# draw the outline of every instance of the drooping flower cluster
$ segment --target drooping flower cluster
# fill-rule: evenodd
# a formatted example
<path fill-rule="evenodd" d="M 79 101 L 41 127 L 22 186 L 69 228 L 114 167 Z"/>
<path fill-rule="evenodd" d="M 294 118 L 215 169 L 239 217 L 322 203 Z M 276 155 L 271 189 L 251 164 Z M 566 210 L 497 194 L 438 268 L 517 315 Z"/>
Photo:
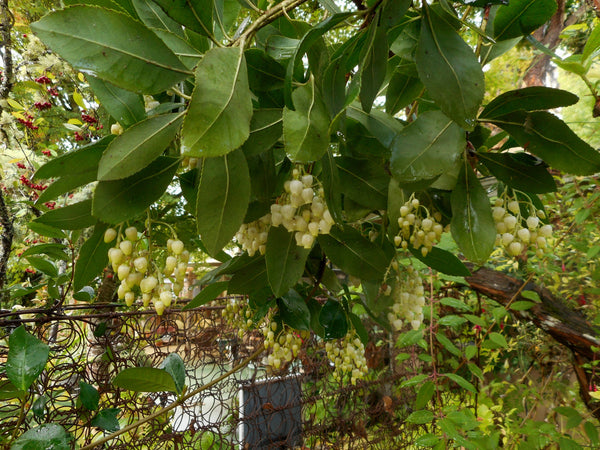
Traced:
<path fill-rule="evenodd" d="M 284 324 L 282 329 L 278 332 L 278 326 L 276 322 L 271 322 L 268 327 L 263 328 L 265 350 L 271 349 L 271 353 L 267 356 L 267 364 L 275 369 L 279 369 L 281 365 L 291 361 L 296 358 L 302 345 L 303 339 L 308 337 L 309 332 L 294 330 Z"/>
<path fill-rule="evenodd" d="M 106 230 L 104 240 L 108 243 L 117 239 L 116 246 L 108 250 L 108 257 L 114 271 L 120 281 L 117 292 L 118 298 L 124 300 L 129 307 L 140 297 L 145 307 L 152 303 L 158 315 L 162 315 L 164 311 L 178 296 L 182 289 L 189 259 L 189 252 L 185 249 L 182 241 L 170 238 L 167 242 L 167 256 L 163 264 L 159 266 L 152 258 L 145 241 L 135 227 L 128 227 L 123 238 L 113 227 Z"/>
<path fill-rule="evenodd" d="M 242 225 L 235 238 L 251 256 L 257 251 L 264 255 L 269 227 L 282 225 L 290 232 L 295 233 L 296 244 L 306 249 L 310 249 L 314 243 L 315 238 L 320 234 L 328 234 L 332 226 L 335 222 L 328 209 L 320 183 L 310 174 L 302 174 L 299 169 L 294 169 L 292 178 L 284 183 L 284 192 L 270 208 L 271 212 L 254 222 Z"/>
<path fill-rule="evenodd" d="M 229 299 L 222 313 L 222 315 L 225 320 L 232 328 L 237 329 L 238 337 L 241 339 L 246 331 L 247 331 L 253 327 L 254 323 L 252 319 L 252 312 L 244 298 L 234 297 Z"/>
<path fill-rule="evenodd" d="M 497 233 L 496 238 L 496 244 L 502 246 L 509 256 L 518 256 L 530 246 L 535 247 L 537 257 L 542 257 L 547 246 L 547 239 L 552 236 L 552 226 L 548 224 L 543 224 L 540 219 L 545 219 L 545 213 L 541 210 L 537 210 L 531 201 L 521 200 L 505 191 L 495 202 L 492 213 L 496 226 Z M 522 214 L 526 210 L 526 215 Z"/>
<path fill-rule="evenodd" d="M 355 385 L 358 380 L 364 378 L 368 372 L 368 369 L 365 356 L 365 348 L 362 342 L 358 337 L 355 330 L 350 330 L 344 338 L 333 341 L 327 342 L 325 347 L 328 358 L 333 362 L 335 368 L 333 374 L 335 381 L 341 381 L 345 375 L 349 375 L 351 383 Z"/>
<path fill-rule="evenodd" d="M 394 237 L 394 242 L 397 247 L 401 247 L 405 249 L 410 245 L 417 250 L 420 250 L 422 255 L 425 256 L 430 252 L 434 245 L 438 243 L 445 228 L 439 223 L 442 215 L 438 212 L 431 214 L 428 208 L 420 204 L 419 200 L 413 196 L 400 208 L 400 216 L 398 219 L 398 224 L 400 228 L 398 235 Z"/>
<path fill-rule="evenodd" d="M 395 330 L 399 330 L 403 327 L 405 323 L 410 323 L 413 329 L 417 329 L 421 326 L 423 318 L 423 314 L 422 310 L 425 302 L 423 282 L 418 272 L 412 266 L 408 266 L 405 272 L 396 274 L 396 282 L 390 294 L 395 301 L 387 315 L 388 320 Z"/>

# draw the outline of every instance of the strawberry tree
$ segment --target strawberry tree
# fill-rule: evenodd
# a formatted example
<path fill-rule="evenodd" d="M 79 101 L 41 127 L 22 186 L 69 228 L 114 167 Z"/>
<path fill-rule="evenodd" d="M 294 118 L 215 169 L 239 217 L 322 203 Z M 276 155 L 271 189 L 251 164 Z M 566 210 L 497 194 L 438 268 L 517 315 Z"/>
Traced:
<path fill-rule="evenodd" d="M 64 0 L 65 6 L 31 25 L 34 33 L 50 48 L 80 72 L 111 119 L 103 128 L 113 132 L 45 163 L 35 174 L 35 180 L 52 180 L 43 199 L 49 202 L 82 186 L 94 186 L 90 197 L 46 212 L 33 222 L 37 229 L 92 230 L 73 268 L 73 287 L 78 292 L 93 284 L 110 262 L 120 283 L 115 294 L 128 304 L 153 305 L 160 315 L 177 294 L 163 287 L 163 279 L 171 277 L 175 287 L 181 282 L 182 253 L 199 249 L 223 263 L 201 280 L 208 288 L 188 306 L 209 302 L 223 290 L 246 297 L 226 308 L 226 318 L 242 329 L 262 327 L 275 369 L 296 356 L 303 332 L 311 330 L 329 342 L 327 353 L 336 365 L 336 376 L 355 382 L 366 373 L 363 353 L 366 333 L 352 307 L 358 303 L 386 328 L 420 327 L 425 299 L 421 278 L 409 264 L 414 259 L 448 275 L 469 275 L 464 259 L 483 265 L 497 245 L 513 257 L 543 255 L 552 231 L 538 195 L 557 190 L 549 168 L 581 176 L 600 172 L 600 154 L 571 130 L 553 110 L 579 101 L 571 92 L 547 87 L 528 87 L 504 92 L 487 101 L 484 66 L 549 20 L 556 8 L 555 0 L 472 1 L 468 2 L 390 0 L 357 2 L 243 0 L 122 0 L 98 1 Z M 174 209 L 182 216 L 192 216 L 198 240 L 182 242 L 175 231 L 162 224 L 157 200 L 181 191 L 184 201 Z M 498 182 L 496 195 L 482 187 L 481 177 L 492 175 Z M 335 268 L 347 273 L 360 295 L 339 281 Z M 600 43 L 590 39 L 582 55 L 597 55 Z M 156 238 L 157 230 L 171 240 L 168 246 Z"/>

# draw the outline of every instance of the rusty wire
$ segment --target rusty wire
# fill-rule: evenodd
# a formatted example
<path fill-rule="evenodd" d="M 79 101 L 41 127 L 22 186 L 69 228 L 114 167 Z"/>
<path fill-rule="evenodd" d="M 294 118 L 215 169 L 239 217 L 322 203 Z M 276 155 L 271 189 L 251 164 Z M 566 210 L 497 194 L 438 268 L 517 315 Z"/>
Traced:
<path fill-rule="evenodd" d="M 217 449 L 221 448 L 400 449 L 411 445 L 416 429 L 405 422 L 414 393 L 398 390 L 399 382 L 408 375 L 390 362 L 392 348 L 386 344 L 370 350 L 369 363 L 373 373 L 369 380 L 354 385 L 335 382 L 321 341 L 313 336 L 305 344 L 297 361 L 284 373 L 266 375 L 266 369 L 259 360 L 177 407 L 173 413 L 144 424 L 134 432 L 117 437 L 105 448 L 118 449 Z M 167 393 L 136 393 L 116 388 L 111 381 L 118 372 L 129 367 L 158 367 L 169 353 L 177 352 L 185 363 L 188 392 L 229 371 L 232 366 L 262 346 L 262 334 L 257 331 L 248 333 L 240 341 L 235 330 L 229 329 L 221 317 L 222 302 L 186 311 L 174 308 L 159 318 L 150 311 L 125 311 L 120 304 L 66 306 L 60 311 L 34 310 L 0 314 L 0 328 L 6 336 L 19 325 L 25 324 L 29 332 L 50 345 L 51 357 L 43 373 L 30 389 L 29 403 L 45 397 L 44 409 L 36 415 L 30 410 L 18 433 L 42 423 L 59 423 L 82 445 L 91 443 L 106 433 L 90 424 L 98 412 L 86 410 L 79 400 L 80 383 L 84 382 L 96 387 L 100 394 L 100 409 L 117 408 L 121 428 L 175 400 L 174 395 Z M 7 441 L 17 422 L 19 403 L 14 400 L 0 400 L 0 446 Z M 0 362 L 5 363 L 8 347 L 0 344 Z M 378 340 L 385 343 L 385 333 L 379 332 Z M 240 405 L 240 391 L 244 391 L 244 404 Z M 7 378 L 1 367 L 0 380 Z"/>

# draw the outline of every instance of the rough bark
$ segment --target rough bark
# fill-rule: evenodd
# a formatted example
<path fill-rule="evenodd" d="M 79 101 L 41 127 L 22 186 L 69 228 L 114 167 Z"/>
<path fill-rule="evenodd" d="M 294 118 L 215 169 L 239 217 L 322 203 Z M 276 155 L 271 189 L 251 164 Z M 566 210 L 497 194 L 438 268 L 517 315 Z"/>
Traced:
<path fill-rule="evenodd" d="M 564 302 L 554 296 L 548 290 L 533 283 L 527 283 L 500 272 L 485 268 L 480 268 L 469 277 L 465 278 L 473 289 L 507 307 L 516 301 L 528 300 L 520 295 L 523 290 L 536 291 L 541 301 L 528 310 L 510 312 L 519 319 L 530 321 L 560 343 L 571 350 L 574 357 L 573 366 L 579 383 L 581 397 L 592 414 L 600 421 L 600 403 L 591 398 L 589 394 L 590 388 L 598 383 L 597 376 L 585 368 L 585 364 L 600 359 L 600 354 L 597 350 L 600 346 L 600 330 L 590 324 L 582 314 L 569 308 Z"/>

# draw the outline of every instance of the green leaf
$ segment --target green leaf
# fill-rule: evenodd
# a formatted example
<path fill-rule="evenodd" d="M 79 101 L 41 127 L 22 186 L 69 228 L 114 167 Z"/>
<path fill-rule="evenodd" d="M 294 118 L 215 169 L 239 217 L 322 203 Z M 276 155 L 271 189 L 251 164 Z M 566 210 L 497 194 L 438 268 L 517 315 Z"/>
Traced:
<path fill-rule="evenodd" d="M 421 410 L 417 411 L 413 411 L 406 419 L 407 422 L 417 424 L 424 424 L 432 422 L 434 415 L 432 411 L 426 410 Z"/>
<path fill-rule="evenodd" d="M 61 230 L 52 226 L 34 222 L 27 223 L 28 228 L 34 232 L 42 236 L 50 237 L 52 238 L 63 239 L 67 237 L 65 233 Z"/>
<path fill-rule="evenodd" d="M 401 185 L 423 182 L 427 184 L 432 182 L 456 163 L 459 159 L 466 146 L 465 132 L 455 123 L 439 111 L 429 111 L 422 114 L 412 123 L 401 131 L 393 141 L 390 168 L 393 176 Z"/>
<path fill-rule="evenodd" d="M 38 377 L 44 369 L 49 356 L 50 347 L 40 341 L 35 337 L 26 331 L 22 324 L 12 332 L 8 340 L 9 348 L 6 363 L 6 376 L 15 387 L 22 391 L 28 390 L 31 385 Z"/>
<path fill-rule="evenodd" d="M 182 137 L 186 155 L 197 157 L 211 157 L 224 155 L 240 147 L 249 138 L 252 113 L 251 93 L 248 85 L 247 70 L 244 55 L 240 48 L 213 48 L 205 54 L 196 71 L 196 84 L 183 126 Z"/>
<path fill-rule="evenodd" d="M 573 93 L 563 90 L 539 86 L 533 86 L 525 88 L 509 91 L 500 95 L 490 102 L 479 115 L 479 120 L 485 121 L 486 119 L 498 117 L 513 112 L 520 110 L 531 111 L 552 109 L 564 106 L 569 106 L 578 102 L 579 98 Z"/>
<path fill-rule="evenodd" d="M 586 421 L 584 425 L 584 429 L 588 437 L 593 445 L 597 446 L 600 442 L 598 431 L 595 424 L 589 421 Z"/>
<path fill-rule="evenodd" d="M 36 206 L 53 200 L 62 195 L 72 192 L 78 187 L 88 184 L 96 180 L 97 164 L 91 171 L 83 172 L 78 171 L 72 174 L 66 175 L 57 179 L 53 182 L 44 190 L 36 202 Z"/>
<path fill-rule="evenodd" d="M 228 294 L 250 294 L 259 290 L 268 285 L 268 279 L 266 266 L 264 257 L 260 257 L 255 259 L 235 272 L 230 280 L 228 288 Z"/>
<path fill-rule="evenodd" d="M 105 80 L 124 89 L 136 92 L 152 94 L 162 92 L 185 78 L 190 74 L 183 64 L 159 38 L 141 23 L 124 14 L 114 11 L 91 6 L 77 5 L 50 13 L 30 26 L 40 39 L 78 70 Z"/>
<path fill-rule="evenodd" d="M 561 120 L 552 114 L 544 111 L 529 112 L 517 111 L 489 121 L 506 131 L 516 140 L 519 145 L 526 147 L 528 151 L 537 155 L 554 168 L 577 175 L 590 175 L 600 171 L 600 153 L 581 139 Z"/>
<path fill-rule="evenodd" d="M 535 303 L 539 303 L 542 301 L 541 300 L 538 293 L 534 291 L 530 290 L 523 290 L 520 295 L 522 297 L 530 300 L 534 302 Z"/>
<path fill-rule="evenodd" d="M 349 311 L 348 316 L 353 327 L 362 343 L 366 346 L 369 341 L 369 337 L 368 332 L 361 320 L 359 316 Z"/>
<path fill-rule="evenodd" d="M 196 202 L 196 217 L 198 230 L 209 254 L 214 256 L 231 240 L 243 222 L 248 206 L 251 186 L 247 163 L 242 150 L 240 149 L 221 157 L 204 159 L 199 178 Z"/>
<path fill-rule="evenodd" d="M 441 438 L 431 433 L 428 433 L 421 435 L 414 441 L 415 445 L 422 447 L 433 447 L 437 445 L 441 440 Z"/>
<path fill-rule="evenodd" d="M 34 179 L 63 178 L 79 178 L 82 176 L 89 182 L 96 180 L 96 176 L 99 162 L 103 153 L 115 137 L 111 135 L 106 137 L 95 143 L 90 144 L 71 152 L 66 153 L 49 161 L 38 169 L 34 175 Z M 82 182 L 80 185 L 86 183 Z"/>
<path fill-rule="evenodd" d="M 355 13 L 339 13 L 331 16 L 322 22 L 310 28 L 298 43 L 295 48 L 287 67 L 284 86 L 284 95 L 287 108 L 292 111 L 298 107 L 297 100 L 292 93 L 292 83 L 295 69 L 300 62 L 302 58 L 317 41 L 322 38 L 323 34 L 335 26 L 352 16 Z"/>
<path fill-rule="evenodd" d="M 23 391 L 18 389 L 7 379 L 2 379 L 4 380 L 0 380 L 0 400 L 18 399 L 23 400 L 29 395 L 28 392 Z"/>
<path fill-rule="evenodd" d="M 70 450 L 72 447 L 72 438 L 61 425 L 50 423 L 52 424 L 44 424 L 30 429 L 21 435 L 11 446 L 11 450 Z"/>
<path fill-rule="evenodd" d="M 21 253 L 21 257 L 26 257 L 32 255 L 38 255 L 43 254 L 47 255 L 53 259 L 58 259 L 66 261 L 70 258 L 64 251 L 67 250 L 67 246 L 63 244 L 55 243 L 49 243 L 47 244 L 41 244 L 30 247 Z"/>
<path fill-rule="evenodd" d="M 371 160 L 365 159 L 357 159 L 346 157 L 339 157 L 334 159 L 338 167 L 339 178 L 342 192 L 346 196 L 354 201 L 372 209 L 386 209 L 387 205 L 387 194 L 390 177 L 383 166 Z"/>
<path fill-rule="evenodd" d="M 545 166 L 526 153 L 502 153 L 480 152 L 478 154 L 479 159 L 489 170 L 496 178 L 512 188 L 532 193 L 543 193 L 556 191 L 557 189 L 554 179 Z"/>
<path fill-rule="evenodd" d="M 459 348 L 455 345 L 444 335 L 440 333 L 436 333 L 436 338 L 445 349 L 452 354 L 459 357 L 463 355 Z"/>
<path fill-rule="evenodd" d="M 94 298 L 95 294 L 95 293 L 94 289 L 90 286 L 83 286 L 83 288 L 73 293 L 73 297 L 75 300 L 89 302 Z"/>
<path fill-rule="evenodd" d="M 324 339 L 337 339 L 342 338 L 347 334 L 348 328 L 348 324 L 345 312 L 341 304 L 337 301 L 329 299 L 322 307 L 319 317 L 319 322 L 324 330 Z"/>
<path fill-rule="evenodd" d="M 584 48 L 582 52 L 582 61 L 586 62 L 590 60 L 590 62 L 596 58 L 600 55 L 600 26 L 596 23 L 595 27 L 590 34 L 585 44 Z"/>
<path fill-rule="evenodd" d="M 349 274 L 365 280 L 381 280 L 384 276 L 391 258 L 385 254 L 382 249 L 368 239 L 362 236 L 360 232 L 348 226 L 343 228 L 333 227 L 329 235 L 320 235 L 318 238 L 319 243 L 330 260 L 337 266 Z"/>
<path fill-rule="evenodd" d="M 141 171 L 129 177 L 119 180 L 99 182 L 94 193 L 92 208 L 92 214 L 104 222 L 111 224 L 116 224 L 132 218 L 140 214 L 163 194 L 172 180 L 179 165 L 179 159 L 161 156 Z"/>
<path fill-rule="evenodd" d="M 131 390 L 137 392 L 170 392 L 177 393 L 177 388 L 174 379 L 166 370 L 149 367 L 135 367 L 133 368 L 127 368 L 118 373 L 114 378 L 112 382 L 114 386 L 124 389 Z"/>
<path fill-rule="evenodd" d="M 467 311 L 471 311 L 472 309 L 471 307 L 462 301 L 458 299 L 450 297 L 445 297 L 440 300 L 440 303 L 446 306 L 448 306 L 455 309 Z"/>
<path fill-rule="evenodd" d="M 315 86 L 314 78 L 311 78 L 306 84 L 297 88 L 292 94 L 295 110 L 284 108 L 283 115 L 283 133 L 286 153 L 293 162 L 307 163 L 322 158 L 329 146 L 329 116 L 326 108 Z"/>
<path fill-rule="evenodd" d="M 416 62 L 419 76 L 431 97 L 444 113 L 466 130 L 472 130 L 476 124 L 475 119 L 484 95 L 484 75 L 476 56 L 455 29 L 430 8 L 424 4 L 423 11 L 424 16 L 416 54 Z"/>
<path fill-rule="evenodd" d="M 100 395 L 97 389 L 93 386 L 83 381 L 79 381 L 80 392 L 79 396 L 83 406 L 90 411 L 94 411 L 98 409 L 99 405 Z"/>
<path fill-rule="evenodd" d="M 281 138 L 283 131 L 283 121 L 282 117 L 283 111 L 280 109 L 256 109 L 253 114 L 250 126 L 250 135 L 242 147 L 245 155 L 248 157 L 262 153 L 268 150 Z"/>
<path fill-rule="evenodd" d="M 551 18 L 556 11 L 557 5 L 555 0 L 512 0 L 505 6 L 500 6 L 496 14 L 494 21 L 494 40 L 499 41 L 514 38 L 529 34 L 544 24 Z"/>
<path fill-rule="evenodd" d="M 178 395 L 182 393 L 185 386 L 186 374 L 185 365 L 181 357 L 176 353 L 170 353 L 165 359 L 160 367 L 169 374 L 173 378 Z"/>
<path fill-rule="evenodd" d="M 363 47 L 363 51 L 360 76 L 360 99 L 362 107 L 366 112 L 370 112 L 374 101 L 378 94 L 386 75 L 389 50 L 386 31 L 384 27 L 378 25 L 379 14 L 375 18 L 370 24 L 366 41 Z"/>
<path fill-rule="evenodd" d="M 209 0 L 152 0 L 156 3 L 165 11 L 168 16 L 185 27 L 195 32 L 205 36 L 212 36 L 213 30 L 213 2 Z"/>
<path fill-rule="evenodd" d="M 174 138 L 180 127 L 183 117 L 182 112 L 162 115 L 153 116 L 132 126 L 121 135 L 114 139 L 103 154 L 98 167 L 98 180 L 105 181 L 123 179 L 140 171 L 161 155 Z"/>
<path fill-rule="evenodd" d="M 567 417 L 566 429 L 570 429 L 578 426 L 583 420 L 583 418 L 579 412 L 575 409 L 570 407 L 564 406 L 555 407 L 555 411 L 564 416 Z"/>
<path fill-rule="evenodd" d="M 173 52 L 183 63 L 188 69 L 193 70 L 201 59 L 202 57 L 198 50 L 189 44 L 188 41 L 176 34 L 166 30 L 160 29 L 151 29 Z M 154 111 L 152 112 L 155 114 L 158 112 Z"/>
<path fill-rule="evenodd" d="M 342 208 L 339 173 L 338 167 L 332 153 L 329 149 L 321 159 L 322 171 L 320 176 L 323 184 L 325 199 L 329 210 L 333 218 L 337 222 L 342 222 Z"/>
<path fill-rule="evenodd" d="M 268 234 L 267 244 L 265 257 L 268 277 L 272 292 L 278 297 L 283 295 L 289 291 L 298 281 L 304 272 L 304 268 L 310 249 L 306 249 L 297 245 L 294 233 L 288 231 L 283 227 L 271 227 Z"/>
<path fill-rule="evenodd" d="M 73 284 L 74 291 L 78 291 L 91 282 L 95 277 L 99 276 L 108 263 L 108 250 L 112 247 L 112 243 L 104 243 L 104 233 L 107 227 L 105 224 L 97 224 L 94 229 L 94 233 L 84 242 L 80 249 L 78 258 L 75 265 Z"/>
<path fill-rule="evenodd" d="M 438 324 L 443 325 L 441 326 L 458 327 L 468 321 L 464 318 L 456 315 L 445 315 L 438 320 Z"/>
<path fill-rule="evenodd" d="M 516 301 L 510 305 L 510 310 L 521 311 L 526 310 L 532 308 L 535 304 L 534 302 L 526 301 Z"/>
<path fill-rule="evenodd" d="M 91 215 L 92 205 L 92 200 L 84 200 L 84 201 L 76 203 L 60 208 L 48 211 L 36 219 L 32 222 L 47 225 L 65 230 L 76 230 L 86 228 L 94 225 L 98 221 Z"/>
<path fill-rule="evenodd" d="M 38 271 L 43 273 L 47 275 L 52 278 L 56 278 L 58 275 L 58 269 L 54 263 L 46 258 L 35 256 L 28 256 L 27 259 L 30 265 Z"/>
<path fill-rule="evenodd" d="M 499 347 L 502 348 L 508 348 L 508 345 L 506 340 L 504 336 L 501 334 L 497 332 L 492 332 L 488 335 L 488 339 Z"/>
<path fill-rule="evenodd" d="M 87 76 L 87 82 L 102 106 L 113 118 L 125 128 L 131 127 L 130 126 L 145 119 L 146 115 L 143 97 L 140 95 L 118 87 L 101 79 L 91 76 Z"/>
<path fill-rule="evenodd" d="M 459 276 L 470 276 L 471 272 L 457 256 L 448 251 L 435 246 L 431 249 L 424 258 L 420 250 L 416 250 L 411 246 L 409 249 L 413 256 L 428 266 L 437 271 L 448 275 Z"/>
<path fill-rule="evenodd" d="M 99 428 L 108 432 L 114 432 L 120 429 L 119 420 L 118 422 L 117 416 L 121 410 L 118 408 L 107 408 L 99 411 L 97 415 L 91 420 L 90 425 Z"/>
<path fill-rule="evenodd" d="M 417 410 L 424 408 L 430 401 L 432 399 L 435 392 L 435 384 L 431 381 L 426 381 L 420 388 L 417 394 L 415 401 L 414 408 Z"/>
<path fill-rule="evenodd" d="M 373 110 L 369 113 L 364 112 L 354 104 L 348 106 L 347 113 L 348 117 L 358 122 L 376 139 L 386 148 L 390 148 L 394 139 L 403 128 L 402 124 L 390 115 L 378 110 Z"/>
<path fill-rule="evenodd" d="M 391 77 L 387 88 L 385 108 L 387 113 L 393 115 L 414 101 L 424 89 L 424 85 L 419 78 L 396 70 Z"/>
<path fill-rule="evenodd" d="M 249 88 L 254 91 L 270 91 L 280 89 L 283 87 L 285 76 L 285 68 L 276 60 L 267 54 L 262 50 L 254 48 L 245 51 L 245 56 L 247 65 Z"/>
<path fill-rule="evenodd" d="M 489 199 L 484 189 L 466 160 L 464 160 L 456 186 L 451 195 L 452 216 L 451 225 L 452 236 L 467 259 L 480 264 L 486 261 L 493 250 L 495 244 L 496 230 Z"/>
<path fill-rule="evenodd" d="M 216 282 L 204 287 L 189 303 L 182 308 L 182 310 L 186 310 L 202 306 L 218 297 L 222 293 L 227 290 L 229 282 L 227 281 L 219 281 L 221 282 Z"/>
<path fill-rule="evenodd" d="M 473 384 L 466 380 L 462 377 L 456 374 L 452 373 L 446 373 L 442 375 L 444 375 L 464 389 L 465 389 L 473 393 L 477 393 L 477 390 Z"/>
<path fill-rule="evenodd" d="M 181 26 L 167 15 L 154 1 L 148 0 L 131 0 L 139 18 L 144 24 L 150 28 L 167 30 L 173 33 L 183 36 L 183 32 Z"/>
<path fill-rule="evenodd" d="M 303 297 L 299 293 L 292 289 L 291 289 L 278 300 L 278 304 L 282 320 L 291 327 L 298 330 L 309 330 L 310 328 L 311 316 L 310 311 Z"/>
<path fill-rule="evenodd" d="M 323 101 L 327 108 L 332 119 L 336 117 L 345 107 L 347 98 L 346 93 L 346 76 L 347 72 L 346 65 L 346 56 L 343 55 L 330 62 L 323 74 L 321 80 L 321 89 Z"/>

